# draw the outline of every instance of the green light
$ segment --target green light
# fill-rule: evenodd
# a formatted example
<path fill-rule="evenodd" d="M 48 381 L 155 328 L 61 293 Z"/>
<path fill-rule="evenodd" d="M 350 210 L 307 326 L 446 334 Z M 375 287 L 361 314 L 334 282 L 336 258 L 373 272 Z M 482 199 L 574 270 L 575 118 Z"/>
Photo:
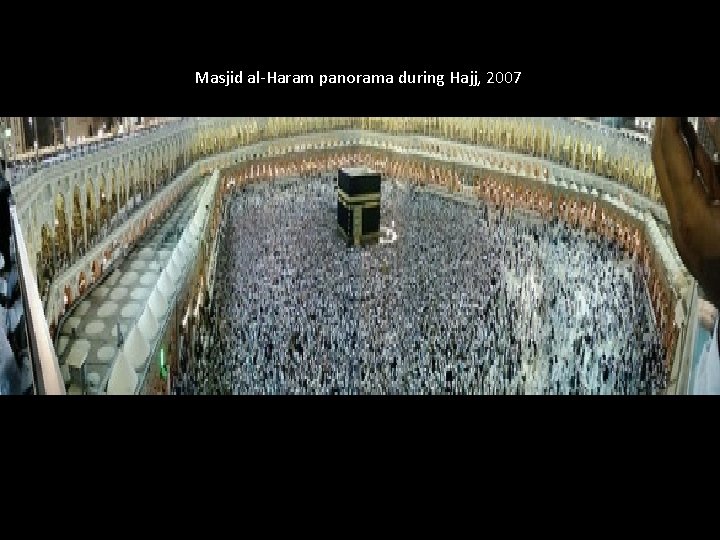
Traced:
<path fill-rule="evenodd" d="M 159 361 L 160 371 L 161 376 L 163 379 L 167 379 L 168 373 L 168 368 L 166 363 L 165 358 L 164 348 L 161 348 L 160 353 Z"/>

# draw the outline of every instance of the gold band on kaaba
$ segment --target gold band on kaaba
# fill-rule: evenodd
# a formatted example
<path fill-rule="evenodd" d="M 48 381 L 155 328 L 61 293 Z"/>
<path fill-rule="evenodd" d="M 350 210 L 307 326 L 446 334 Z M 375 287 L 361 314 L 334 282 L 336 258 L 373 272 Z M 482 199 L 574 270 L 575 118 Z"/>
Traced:
<path fill-rule="evenodd" d="M 352 205 L 356 205 L 369 202 L 375 202 L 379 205 L 381 198 L 379 193 L 375 194 L 368 194 L 353 196 L 348 195 L 342 190 L 338 188 L 338 199 L 342 202 L 347 206 Z"/>
<path fill-rule="evenodd" d="M 376 208 L 380 206 L 380 200 L 375 201 L 371 201 L 364 203 L 348 203 L 345 201 L 340 200 L 339 202 L 344 206 L 349 209 L 358 207 L 363 208 Z"/>

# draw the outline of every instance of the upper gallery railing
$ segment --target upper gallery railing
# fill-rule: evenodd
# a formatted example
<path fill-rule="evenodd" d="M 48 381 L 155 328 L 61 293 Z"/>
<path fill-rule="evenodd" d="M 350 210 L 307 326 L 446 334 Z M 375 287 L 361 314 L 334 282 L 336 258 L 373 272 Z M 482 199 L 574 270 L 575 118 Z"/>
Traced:
<path fill-rule="evenodd" d="M 16 213 L 13 208 L 11 212 L 15 231 L 16 248 L 20 270 L 20 279 L 22 290 L 23 302 L 27 328 L 28 346 L 32 369 L 35 394 L 42 395 L 65 395 L 65 387 L 45 316 L 34 276 L 29 261 Z"/>

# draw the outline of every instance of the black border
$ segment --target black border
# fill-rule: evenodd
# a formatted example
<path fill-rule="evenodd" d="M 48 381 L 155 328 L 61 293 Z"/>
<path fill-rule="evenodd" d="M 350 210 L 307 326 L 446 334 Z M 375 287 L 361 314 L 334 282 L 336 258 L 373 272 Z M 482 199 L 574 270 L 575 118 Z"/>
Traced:
<path fill-rule="evenodd" d="M 393 439 L 409 436 L 426 437 L 429 445 L 438 442 L 451 443 L 453 439 L 471 436 L 487 441 L 497 436 L 513 440 L 521 438 L 531 445 L 572 440 L 582 443 L 589 436 L 598 447 L 610 447 L 621 439 L 656 441 L 666 448 L 676 445 L 691 445 L 689 434 L 707 432 L 703 425 L 714 417 L 717 400 L 709 397 L 687 396 L 619 396 L 607 397 L 585 396 L 499 396 L 495 397 L 447 396 L 424 397 L 334 396 L 242 396 L 139 396 L 65 397 L 36 396 L 31 398 L 2 397 L 6 413 L 3 419 L 3 429 L 13 433 L 52 438 L 59 437 L 72 446 L 74 435 L 125 437 L 148 444 L 193 431 L 215 433 L 218 438 L 229 437 L 228 431 L 244 430 L 262 433 L 270 438 L 326 432 L 322 437 L 330 437 L 335 433 L 369 430 Z"/>
<path fill-rule="evenodd" d="M 274 491 L 295 487 L 310 496 L 316 487 L 333 494 L 341 486 L 365 493 L 383 492 L 391 486 L 408 488 L 408 481 L 421 484 L 429 498 L 452 490 L 457 495 L 485 499 L 494 495 L 492 484 L 515 493 L 514 504 L 520 506 L 528 482 L 543 490 L 556 506 L 557 494 L 585 491 L 606 495 L 605 486 L 610 487 L 611 500 L 626 493 L 621 486 L 631 485 L 633 494 L 661 482 L 666 505 L 678 495 L 671 488 L 679 481 L 707 479 L 707 457 L 698 447 L 714 448 L 715 400 L 693 397 L 642 398 L 556 397 L 436 398 L 184 397 L 89 397 L 4 398 L 3 433 L 15 452 L 17 466 L 9 471 L 26 481 L 29 473 L 37 486 L 61 486 L 58 501 L 71 496 L 105 505 L 108 499 L 96 500 L 97 489 L 125 502 L 151 497 L 150 513 L 174 504 L 159 500 L 167 494 L 187 496 L 180 504 L 200 504 L 209 497 L 235 500 L 253 495 L 241 491 L 255 481 Z M 198 482 L 213 488 L 212 492 L 188 493 Z M 111 519 L 111 503 L 98 519 Z M 293 484 L 295 477 L 305 478 L 300 485 Z"/>
<path fill-rule="evenodd" d="M 28 52 L 26 61 L 14 61 L 4 74 L 0 113 L 13 116 L 269 116 L 329 115 L 334 116 L 665 116 L 712 116 L 718 109 L 718 94 L 713 74 L 715 46 L 705 32 L 694 32 L 686 55 L 679 37 L 655 38 L 651 35 L 634 33 L 629 22 L 627 35 L 610 34 L 596 23 L 558 19 L 550 26 L 540 19 L 512 26 L 479 22 L 476 31 L 449 27 L 446 32 L 412 32 L 413 21 L 406 21 L 405 30 L 396 35 L 388 29 L 369 27 L 359 34 L 345 31 L 346 22 L 332 21 L 330 30 L 323 31 L 321 19 L 316 30 L 304 27 L 283 35 L 283 26 L 269 30 L 266 23 L 248 24 L 229 33 L 219 25 L 216 31 L 193 32 L 192 28 L 177 29 L 177 35 L 155 31 L 119 40 L 111 46 L 99 46 L 101 54 L 90 53 L 96 48 L 88 43 L 86 53 L 56 54 L 56 61 L 35 57 L 40 51 Z M 465 72 L 475 69 L 484 77 L 488 71 L 522 72 L 519 83 L 473 87 L 462 85 L 385 85 L 317 86 L 250 84 L 224 86 L 195 84 L 195 72 L 223 73 L 228 70 L 250 72 L 307 73 L 317 76 L 322 73 L 399 74 L 403 71 L 436 73 Z M 12 31 L 4 41 L 13 42 Z"/>
<path fill-rule="evenodd" d="M 201 482 L 213 491 L 183 495 L 202 504 L 208 496 L 238 501 L 248 484 L 257 482 L 274 491 L 295 487 L 314 499 L 315 488 L 331 494 L 343 486 L 364 494 L 419 483 L 431 499 L 452 489 L 455 495 L 486 499 L 494 495 L 493 485 L 515 492 L 514 504 L 520 505 L 529 481 L 555 501 L 558 494 L 585 492 L 604 493 L 607 485 L 614 501 L 627 483 L 635 494 L 662 481 L 662 493 L 674 501 L 672 487 L 677 481 L 705 479 L 707 464 L 699 445 L 714 448 L 715 401 L 704 398 L 497 397 L 493 398 L 438 397 L 434 398 L 184 397 L 85 397 L 4 398 L 3 431 L 19 457 L 17 470 L 25 480 L 29 471 L 37 480 L 36 485 L 60 485 L 62 490 L 93 502 L 98 488 L 125 502 L 147 495 L 161 509 L 168 505 L 158 501 L 168 489 L 174 498 Z M 111 519 L 109 503 L 100 520 Z M 291 479 L 299 477 L 304 479 L 299 486 Z M 45 466 L 36 467 L 39 458 Z"/>

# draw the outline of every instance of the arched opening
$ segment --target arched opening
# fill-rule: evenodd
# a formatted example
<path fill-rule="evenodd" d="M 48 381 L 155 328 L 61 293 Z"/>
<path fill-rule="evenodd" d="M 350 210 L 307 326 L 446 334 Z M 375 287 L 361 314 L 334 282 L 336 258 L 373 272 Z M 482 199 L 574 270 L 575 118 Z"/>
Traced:
<path fill-rule="evenodd" d="M 107 182 L 104 176 L 101 175 L 99 179 L 98 186 L 100 198 L 99 219 L 98 227 L 101 232 L 108 226 L 111 215 L 110 196 Z"/>
<path fill-rule="evenodd" d="M 84 225 L 82 213 L 82 206 L 81 193 L 79 187 L 77 185 L 73 192 L 72 236 L 72 252 L 81 255 L 85 253 L 84 238 Z"/>
<path fill-rule="evenodd" d="M 80 296 L 84 295 L 87 290 L 88 285 L 85 273 L 82 271 L 79 275 L 78 286 L 78 292 Z"/>
<path fill-rule="evenodd" d="M 54 275 L 53 250 L 54 240 L 50 229 L 47 225 L 43 224 L 41 228 L 41 249 L 38 255 L 38 284 L 42 297 L 46 298 L 48 292 L 50 283 Z"/>
<path fill-rule="evenodd" d="M 100 266 L 96 260 L 92 261 L 91 269 L 93 282 L 97 282 L 100 278 L 102 273 L 101 270 Z"/>
<path fill-rule="evenodd" d="M 118 185 L 119 201 L 120 209 L 125 210 L 127 205 L 128 199 L 128 194 L 125 183 L 124 177 L 121 173 L 118 179 L 119 187 Z"/>
<path fill-rule="evenodd" d="M 161 184 L 164 185 L 167 183 L 169 176 L 168 162 L 165 156 L 163 156 L 160 166 L 160 174 Z"/>
<path fill-rule="evenodd" d="M 132 174 L 130 174 L 128 180 L 127 187 L 128 185 L 128 202 L 129 208 L 133 208 L 135 206 L 135 202 L 136 190 L 134 178 Z"/>
<path fill-rule="evenodd" d="M 156 188 L 156 184 L 150 159 L 148 159 L 145 166 L 145 178 L 146 192 L 149 197 L 154 193 Z"/>
<path fill-rule="evenodd" d="M 97 238 L 98 229 L 97 224 L 95 196 L 95 192 L 93 184 L 89 181 L 86 184 L 86 209 L 85 228 L 87 239 L 87 244 L 86 248 L 94 244 Z"/>
<path fill-rule="evenodd" d="M 118 212 L 120 207 L 120 203 L 118 199 L 117 187 L 115 177 L 114 175 L 111 176 L 110 185 L 111 192 L 110 199 L 110 207 L 111 217 L 115 217 Z"/>
<path fill-rule="evenodd" d="M 55 259 L 58 265 L 62 267 L 69 263 L 69 250 L 70 242 L 67 224 L 67 218 L 65 210 L 65 200 L 63 194 L 57 193 L 55 200 L 55 221 L 54 221 L 56 245 Z"/>
<path fill-rule="evenodd" d="M 69 286 L 65 286 L 64 288 L 63 301 L 63 309 L 66 310 L 71 305 L 73 301 L 73 297 L 71 288 Z"/>
<path fill-rule="evenodd" d="M 135 198 L 134 202 L 137 206 L 144 198 L 142 183 L 139 177 L 139 172 L 136 170 L 132 177 L 133 187 L 134 194 Z"/>
<path fill-rule="evenodd" d="M 112 260 L 113 258 L 114 252 L 114 248 L 104 250 L 103 254 L 102 269 L 104 271 L 105 271 Z"/>

